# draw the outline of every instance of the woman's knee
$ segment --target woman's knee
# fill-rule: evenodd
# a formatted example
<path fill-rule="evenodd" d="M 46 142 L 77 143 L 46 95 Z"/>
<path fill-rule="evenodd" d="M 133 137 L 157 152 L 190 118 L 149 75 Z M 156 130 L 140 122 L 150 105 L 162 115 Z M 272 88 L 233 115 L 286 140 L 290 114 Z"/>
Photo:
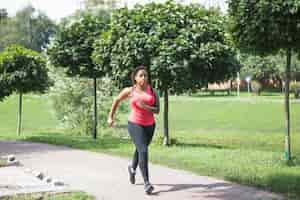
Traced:
<path fill-rule="evenodd" d="M 144 154 L 148 154 L 148 148 L 146 147 L 142 148 L 141 147 L 138 151 L 138 153 L 144 155 Z"/>
<path fill-rule="evenodd" d="M 142 148 L 144 149 L 140 149 L 138 152 L 138 155 L 140 160 L 143 161 L 147 160 L 148 154 L 148 149 L 146 148 Z"/>

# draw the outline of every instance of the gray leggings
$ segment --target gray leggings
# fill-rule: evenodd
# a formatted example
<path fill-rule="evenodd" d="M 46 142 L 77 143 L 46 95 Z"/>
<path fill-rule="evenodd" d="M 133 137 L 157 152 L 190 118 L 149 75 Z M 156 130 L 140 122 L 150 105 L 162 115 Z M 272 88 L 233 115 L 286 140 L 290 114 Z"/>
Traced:
<path fill-rule="evenodd" d="M 132 167 L 135 171 L 138 165 L 139 165 L 144 181 L 144 183 L 148 183 L 149 181 L 148 159 L 148 146 L 151 142 L 154 132 L 155 128 L 155 124 L 148 126 L 144 126 L 130 122 L 128 122 L 128 130 L 132 140 L 135 145 L 136 148 L 134 154 L 132 162 Z"/>

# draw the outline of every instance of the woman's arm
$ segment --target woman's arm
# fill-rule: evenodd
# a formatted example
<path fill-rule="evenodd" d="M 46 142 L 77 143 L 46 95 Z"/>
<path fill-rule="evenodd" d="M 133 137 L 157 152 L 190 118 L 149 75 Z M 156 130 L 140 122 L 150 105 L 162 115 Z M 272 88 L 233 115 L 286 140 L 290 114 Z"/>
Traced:
<path fill-rule="evenodd" d="M 138 101 L 138 106 L 146 110 L 155 114 L 159 114 L 160 110 L 160 101 L 159 96 L 158 96 L 156 91 L 154 91 L 155 97 L 155 104 L 157 105 L 153 106 L 150 106 L 141 101 L 139 103 Z"/>
<path fill-rule="evenodd" d="M 140 102 L 139 107 L 140 107 L 146 110 L 155 114 L 159 114 L 159 108 L 155 106 L 151 106 L 144 104 L 146 103 Z"/>
<path fill-rule="evenodd" d="M 130 95 L 132 88 L 130 87 L 126 88 L 124 88 L 119 94 L 115 100 L 113 101 L 110 112 L 108 116 L 108 121 L 107 121 L 110 127 L 113 125 L 114 121 L 114 116 L 117 108 L 120 102 L 125 99 Z"/>

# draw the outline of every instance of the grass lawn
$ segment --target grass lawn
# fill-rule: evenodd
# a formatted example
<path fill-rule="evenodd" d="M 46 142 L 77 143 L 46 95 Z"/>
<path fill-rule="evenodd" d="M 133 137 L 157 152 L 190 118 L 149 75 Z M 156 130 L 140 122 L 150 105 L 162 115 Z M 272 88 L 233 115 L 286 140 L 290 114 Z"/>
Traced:
<path fill-rule="evenodd" d="M 47 131 L 58 129 L 59 123 L 56 119 L 54 114 L 51 108 L 50 102 L 46 96 L 29 95 L 23 95 L 23 117 L 22 126 L 26 133 L 32 133 L 37 132 L 42 130 Z M 0 123 L 1 121 L 0 130 L 0 134 L 10 133 L 11 137 L 15 137 L 15 133 L 17 132 L 17 122 L 18 100 L 18 96 L 11 96 L 4 101 L 0 103 Z"/>
<path fill-rule="evenodd" d="M 284 107 L 281 95 L 272 95 L 261 97 L 249 97 L 245 95 L 239 98 L 235 97 L 185 97 L 179 96 L 170 98 L 170 133 L 173 143 L 168 149 L 160 145 L 162 130 L 162 113 L 157 120 L 158 127 L 156 136 L 150 150 L 150 160 L 155 163 L 162 164 L 170 167 L 188 170 L 200 175 L 205 175 L 217 177 L 247 185 L 251 185 L 271 191 L 282 193 L 291 198 L 300 198 L 300 123 L 296 120 L 300 120 L 300 102 L 291 102 L 292 136 L 292 151 L 294 160 L 291 166 L 287 166 L 283 158 L 284 142 Z M 133 147 L 124 129 L 118 129 L 102 130 L 99 139 L 95 141 L 88 137 L 72 135 L 59 129 L 59 123 L 55 118 L 50 105 L 46 97 L 25 96 L 24 107 L 24 136 L 18 138 L 15 133 L 16 119 L 17 97 L 12 97 L 0 104 L 0 139 L 23 139 L 31 141 L 42 142 L 71 146 L 71 147 L 123 156 L 131 156 Z M 126 124 L 126 117 L 124 116 L 121 124 Z"/>
<path fill-rule="evenodd" d="M 46 193 L 40 194 L 34 194 L 20 195 L 9 197 L 4 197 L 3 200 L 94 200 L 94 198 L 84 193 L 79 192 L 75 192 L 73 193 L 54 194 Z"/>

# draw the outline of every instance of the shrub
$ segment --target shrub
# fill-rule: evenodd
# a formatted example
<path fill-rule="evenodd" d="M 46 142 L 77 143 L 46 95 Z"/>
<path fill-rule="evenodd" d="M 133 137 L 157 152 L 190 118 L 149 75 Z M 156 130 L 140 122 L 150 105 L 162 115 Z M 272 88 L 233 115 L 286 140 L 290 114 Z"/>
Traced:
<path fill-rule="evenodd" d="M 300 82 L 294 82 L 292 83 L 291 83 L 290 87 L 292 92 L 294 92 L 294 95 L 297 100 L 299 98 L 300 88 Z"/>
<path fill-rule="evenodd" d="M 251 86 L 252 92 L 256 94 L 256 95 L 260 95 L 260 94 L 262 90 L 262 84 L 258 81 L 254 80 L 252 81 L 251 82 Z"/>
<path fill-rule="evenodd" d="M 57 118 L 63 123 L 64 127 L 71 129 L 73 133 L 74 132 L 80 134 L 92 134 L 93 122 L 93 82 L 91 79 L 87 79 L 76 77 L 69 78 L 64 76 L 62 72 L 57 72 L 52 75 L 55 81 L 56 79 L 55 85 L 51 89 L 50 95 Z M 113 81 L 107 77 L 97 80 L 97 91 L 98 119 L 98 128 L 102 128 L 106 126 L 107 115 L 108 115 L 114 96 L 118 90 L 115 85 Z M 127 110 L 124 104 L 121 104 L 118 110 L 120 112 L 126 112 Z"/>

